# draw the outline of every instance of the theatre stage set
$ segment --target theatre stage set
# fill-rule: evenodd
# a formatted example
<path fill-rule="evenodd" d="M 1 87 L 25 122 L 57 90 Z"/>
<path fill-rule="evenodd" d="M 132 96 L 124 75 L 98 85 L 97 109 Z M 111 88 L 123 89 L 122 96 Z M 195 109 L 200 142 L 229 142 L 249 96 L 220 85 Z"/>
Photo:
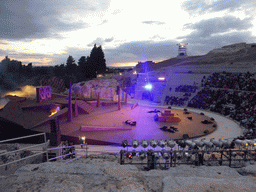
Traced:
<path fill-rule="evenodd" d="M 99 141 L 109 143 L 117 144 L 121 145 L 122 141 L 127 140 L 129 144 L 135 139 L 140 141 L 144 139 L 150 140 L 154 139 L 158 140 L 163 139 L 165 140 L 203 137 L 204 136 L 211 133 L 217 129 L 217 123 L 211 118 L 201 114 L 184 110 L 172 109 L 167 109 L 167 107 L 149 106 L 142 106 L 138 100 L 130 103 L 122 102 L 119 99 L 118 102 L 100 100 L 99 98 L 93 101 L 85 100 L 81 98 L 77 98 L 72 102 L 72 95 L 59 97 L 56 97 L 56 94 L 48 93 L 50 89 L 48 88 L 47 97 L 41 95 L 44 99 L 40 98 L 40 89 L 38 89 L 37 99 L 32 103 L 27 101 L 22 103 L 25 107 L 24 103 L 28 102 L 31 107 L 40 103 L 40 106 L 52 104 L 52 109 L 47 108 L 51 114 L 47 116 L 46 120 L 43 120 L 44 123 L 38 123 L 34 126 L 26 127 L 29 129 L 42 132 L 51 133 L 52 131 L 52 124 L 45 122 L 55 119 L 57 122 L 57 126 L 61 135 L 66 135 L 78 137 L 81 136 L 85 136 L 87 144 L 96 144 L 95 141 Z M 164 126 L 178 128 L 175 132 L 164 131 L 159 128 Z M 132 125 L 125 123 L 128 120 L 136 123 Z M 213 123 L 207 124 L 202 124 L 206 120 Z M 27 106 L 26 110 L 30 110 Z M 62 101 L 62 107 L 60 107 Z M 89 141 L 94 141 L 93 143 Z"/>

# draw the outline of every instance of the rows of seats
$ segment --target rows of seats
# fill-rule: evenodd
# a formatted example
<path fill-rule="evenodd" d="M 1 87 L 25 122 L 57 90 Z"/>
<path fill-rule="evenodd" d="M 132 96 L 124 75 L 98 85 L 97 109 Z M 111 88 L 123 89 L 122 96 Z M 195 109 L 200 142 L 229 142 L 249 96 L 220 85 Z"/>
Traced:
<path fill-rule="evenodd" d="M 229 117 L 239 122 L 242 126 L 246 128 L 252 132 L 252 128 L 256 128 L 256 92 L 250 91 L 256 86 L 255 79 L 253 79 L 253 75 L 249 73 L 241 73 L 237 74 L 227 73 L 215 73 L 208 77 L 205 82 L 204 86 L 208 87 L 219 88 L 223 88 L 221 89 L 217 89 L 205 88 L 199 92 L 198 92 L 196 96 L 189 101 L 188 107 L 198 108 L 211 111 L 216 112 Z M 253 86 L 251 82 L 255 82 Z M 228 89 L 222 89 L 227 87 Z"/>
<path fill-rule="evenodd" d="M 181 85 L 175 88 L 175 92 L 182 92 L 191 93 L 195 93 L 198 88 L 197 86 L 187 85 Z"/>
<path fill-rule="evenodd" d="M 256 91 L 256 81 L 253 77 L 254 75 L 248 72 L 246 73 L 228 73 L 224 72 L 222 73 L 214 73 L 205 80 L 204 85 L 204 86 L 208 87 L 221 88 L 233 89 L 238 90 L 252 91 Z"/>

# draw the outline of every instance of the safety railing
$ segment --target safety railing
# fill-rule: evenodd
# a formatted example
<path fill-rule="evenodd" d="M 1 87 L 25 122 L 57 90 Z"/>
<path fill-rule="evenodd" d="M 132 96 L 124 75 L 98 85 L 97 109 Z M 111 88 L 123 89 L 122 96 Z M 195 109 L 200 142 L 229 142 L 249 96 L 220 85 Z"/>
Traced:
<path fill-rule="evenodd" d="M 78 150 L 80 151 L 75 151 L 71 153 L 69 153 L 62 155 L 52 158 L 48 159 L 48 161 L 51 161 L 57 159 L 63 158 L 67 156 L 70 156 L 77 153 L 81 151 L 86 151 L 85 154 L 79 157 L 71 159 L 71 160 L 65 162 L 65 163 L 69 163 L 70 162 L 78 159 L 82 157 L 86 156 L 87 159 L 88 155 L 89 152 L 92 153 L 100 153 L 98 154 L 107 153 L 114 153 L 118 155 L 120 153 L 115 151 L 117 150 L 115 150 L 111 151 L 113 150 L 104 151 L 106 150 L 98 151 L 88 151 L 89 148 L 86 142 L 85 144 L 81 144 L 77 145 L 67 146 L 52 148 L 46 149 L 49 151 L 56 150 L 60 150 L 73 147 L 78 146 L 85 146 L 85 149 L 81 148 L 81 149 Z"/>
<path fill-rule="evenodd" d="M 14 153 L 16 153 L 20 151 L 22 151 L 33 148 L 38 147 L 43 147 L 43 152 L 39 152 L 35 154 L 17 160 L 11 161 L 11 162 L 0 165 L 0 167 L 15 163 L 33 157 L 46 153 L 46 157 L 48 162 L 48 153 L 47 149 L 50 143 L 50 140 L 46 141 L 46 134 L 44 133 L 39 133 L 41 134 L 37 134 L 26 136 L 20 137 L 12 139 L 11 139 L 0 141 L 0 144 L 6 142 L 28 138 L 37 136 L 44 135 L 44 143 L 40 144 L 32 145 L 34 146 L 27 147 L 12 151 L 4 153 L 1 153 L 0 156 L 7 155 Z"/>

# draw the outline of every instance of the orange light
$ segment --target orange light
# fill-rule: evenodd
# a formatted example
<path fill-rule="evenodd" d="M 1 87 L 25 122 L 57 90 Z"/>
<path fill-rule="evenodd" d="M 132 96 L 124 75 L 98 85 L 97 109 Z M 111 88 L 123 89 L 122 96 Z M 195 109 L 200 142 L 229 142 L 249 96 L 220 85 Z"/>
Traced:
<path fill-rule="evenodd" d="M 50 113 L 49 117 L 54 115 L 55 114 L 59 111 L 60 111 L 60 107 L 58 106 L 57 106 L 52 109 L 50 111 L 51 115 Z"/>
<path fill-rule="evenodd" d="M 165 80 L 165 77 L 158 77 L 158 80 L 163 81 Z"/>
<path fill-rule="evenodd" d="M 49 117 L 52 116 L 58 112 L 59 111 L 57 111 L 51 112 L 51 116 L 50 114 Z"/>

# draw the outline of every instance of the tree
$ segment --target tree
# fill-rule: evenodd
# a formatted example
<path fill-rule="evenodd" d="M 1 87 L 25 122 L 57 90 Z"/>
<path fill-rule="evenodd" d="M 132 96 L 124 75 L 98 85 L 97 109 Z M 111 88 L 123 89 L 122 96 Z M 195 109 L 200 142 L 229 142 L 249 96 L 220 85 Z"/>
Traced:
<path fill-rule="evenodd" d="M 106 61 L 104 57 L 104 52 L 103 54 L 102 48 L 101 46 L 97 47 L 96 44 L 95 44 L 92 50 L 88 61 L 88 65 L 90 68 L 92 75 L 92 77 L 96 77 L 96 75 L 101 73 L 105 73 L 106 69 Z"/>
<path fill-rule="evenodd" d="M 75 61 L 72 56 L 69 56 L 66 63 L 67 73 L 70 74 L 74 74 L 76 70 L 77 64 L 76 66 Z"/>
<path fill-rule="evenodd" d="M 80 81 L 84 80 L 90 76 L 89 72 L 88 59 L 89 57 L 82 56 L 79 60 L 78 63 L 79 73 L 78 71 L 79 75 L 79 79 Z"/>

